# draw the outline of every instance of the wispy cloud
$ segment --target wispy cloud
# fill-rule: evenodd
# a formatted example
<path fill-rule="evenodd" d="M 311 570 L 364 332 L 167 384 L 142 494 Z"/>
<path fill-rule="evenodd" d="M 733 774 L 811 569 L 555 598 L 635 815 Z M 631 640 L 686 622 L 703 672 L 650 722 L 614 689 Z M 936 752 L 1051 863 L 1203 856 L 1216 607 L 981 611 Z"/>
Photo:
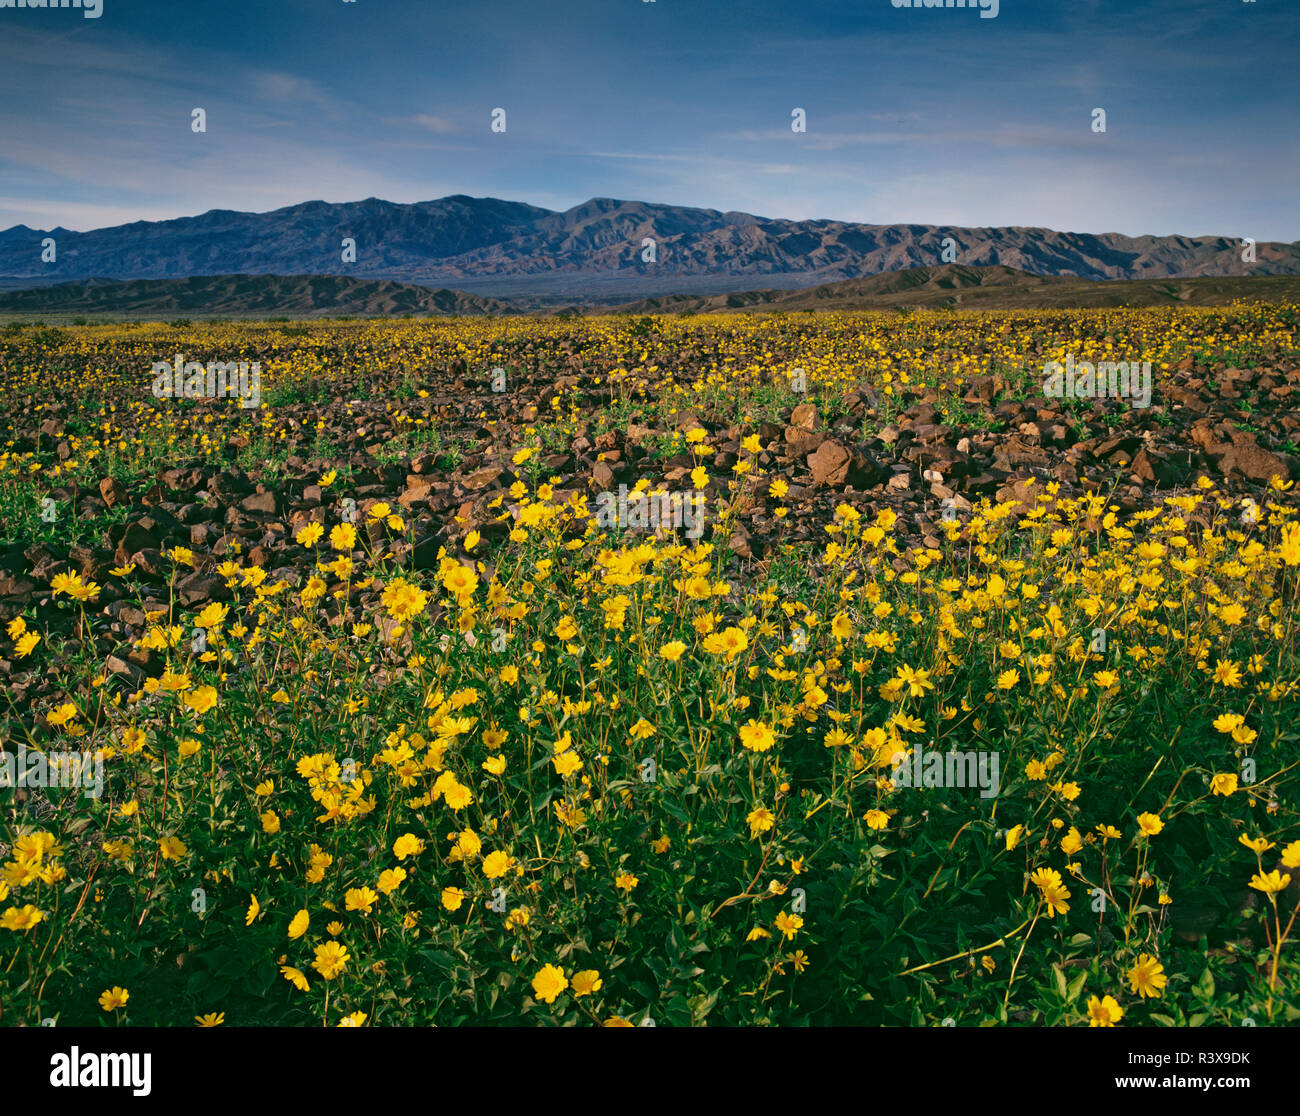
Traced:
<path fill-rule="evenodd" d="M 299 76 L 283 72 L 255 71 L 246 78 L 246 85 L 258 100 L 269 101 L 289 107 L 315 107 L 333 111 L 339 103 L 316 82 Z"/>
<path fill-rule="evenodd" d="M 415 124 L 441 135 L 456 133 L 459 129 L 455 122 L 445 118 L 429 114 L 419 114 L 411 118 Z"/>

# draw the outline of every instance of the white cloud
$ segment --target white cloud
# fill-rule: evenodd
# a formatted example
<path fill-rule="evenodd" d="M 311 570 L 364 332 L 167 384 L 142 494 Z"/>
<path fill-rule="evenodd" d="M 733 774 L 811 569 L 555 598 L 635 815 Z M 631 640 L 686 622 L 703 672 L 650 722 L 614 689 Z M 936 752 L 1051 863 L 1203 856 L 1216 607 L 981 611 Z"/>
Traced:
<path fill-rule="evenodd" d="M 417 124 L 441 135 L 453 133 L 458 130 L 455 123 L 443 117 L 429 114 L 420 114 L 410 118 Z"/>

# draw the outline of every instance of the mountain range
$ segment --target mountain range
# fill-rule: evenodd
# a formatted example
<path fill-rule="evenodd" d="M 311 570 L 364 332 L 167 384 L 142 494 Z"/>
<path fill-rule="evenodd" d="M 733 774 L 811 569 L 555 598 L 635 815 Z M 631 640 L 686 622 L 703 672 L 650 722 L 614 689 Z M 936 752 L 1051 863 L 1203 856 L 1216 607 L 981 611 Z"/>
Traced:
<path fill-rule="evenodd" d="M 644 299 L 613 307 L 588 305 L 587 311 L 645 315 L 756 311 L 936 309 L 1042 309 L 1084 307 L 1223 306 L 1235 300 L 1300 303 L 1300 276 L 1211 277 L 1190 279 L 1097 281 L 1037 276 L 998 265 L 990 267 L 942 266 L 901 271 L 796 290 L 768 289 L 710 295 L 673 295 Z M 81 316 L 168 319 L 178 316 L 260 318 L 291 316 L 296 318 L 470 315 L 500 315 L 539 307 L 389 281 L 327 276 L 227 276 L 115 281 L 95 279 L 0 291 L 0 316 L 38 315 L 49 320 L 74 320 Z"/>
<path fill-rule="evenodd" d="M 349 203 L 307 202 L 264 213 L 213 210 L 195 217 L 134 223 L 84 232 L 33 229 L 21 224 L 0 232 L 0 285 L 8 288 L 90 279 L 169 279 L 234 275 L 331 276 L 445 287 L 482 296 L 549 302 L 616 303 L 650 295 L 710 295 L 763 288 L 787 290 L 942 264 L 946 239 L 956 264 L 983 267 L 1004 266 L 1035 275 L 1094 280 L 1127 280 L 1300 274 L 1300 243 L 1257 243 L 1254 263 L 1242 262 L 1243 242 L 1238 236 L 1126 236 L 1116 233 L 1078 233 L 1026 227 L 966 228 L 938 225 L 875 225 L 832 220 L 794 220 L 597 197 L 563 212 L 505 200 L 457 196 L 403 205 L 373 198 Z M 42 241 L 55 240 L 55 262 L 42 262 Z M 355 261 L 344 262 L 344 238 L 355 240 Z M 647 238 L 654 241 L 654 261 L 645 260 Z"/>

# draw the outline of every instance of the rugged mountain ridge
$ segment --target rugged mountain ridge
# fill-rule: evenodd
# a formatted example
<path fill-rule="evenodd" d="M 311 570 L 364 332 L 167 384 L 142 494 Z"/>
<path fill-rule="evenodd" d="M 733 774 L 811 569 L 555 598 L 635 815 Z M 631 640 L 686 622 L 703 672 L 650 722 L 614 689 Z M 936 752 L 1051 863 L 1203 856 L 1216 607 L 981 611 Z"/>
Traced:
<path fill-rule="evenodd" d="M 793 221 L 733 212 L 596 198 L 561 213 L 518 202 L 459 195 L 405 205 L 374 199 L 344 203 L 308 202 L 265 213 L 214 210 L 195 217 L 136 223 L 79 233 L 17 226 L 0 232 L 0 276 L 41 280 L 178 278 L 226 275 L 333 275 L 442 286 L 506 297 L 519 293 L 612 299 L 670 293 L 710 294 L 762 285 L 788 289 L 940 264 L 948 237 L 962 266 L 1003 266 L 1038 275 L 1100 280 L 1300 274 L 1300 243 L 1257 243 L 1255 263 L 1242 262 L 1242 241 L 1234 236 L 1124 236 L 1017 227 L 967 229 L 940 225 L 877 225 L 828 220 Z M 41 262 L 42 240 L 55 239 L 56 261 Z M 356 240 L 356 262 L 344 262 L 343 238 Z M 646 237 L 655 241 L 654 262 L 642 259 Z"/>

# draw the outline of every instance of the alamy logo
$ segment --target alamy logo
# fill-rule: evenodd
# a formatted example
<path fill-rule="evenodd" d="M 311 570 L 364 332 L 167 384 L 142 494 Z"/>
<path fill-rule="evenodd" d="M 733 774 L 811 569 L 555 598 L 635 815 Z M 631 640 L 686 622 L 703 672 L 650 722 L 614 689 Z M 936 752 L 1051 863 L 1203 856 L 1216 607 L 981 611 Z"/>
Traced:
<path fill-rule="evenodd" d="M 9 752 L 0 755 L 0 788 L 84 788 L 88 797 L 97 798 L 103 793 L 104 763 L 102 752 L 29 752 L 25 744 L 19 744 L 17 755 Z"/>
<path fill-rule="evenodd" d="M 687 538 L 698 539 L 703 532 L 705 498 L 702 494 L 662 493 L 652 497 L 642 492 L 629 492 L 627 485 L 620 485 L 617 496 L 611 491 L 598 494 L 596 518 L 598 525 L 605 530 L 611 530 L 616 526 L 637 530 L 656 531 L 661 528 L 675 530 L 685 526 Z"/>
<path fill-rule="evenodd" d="M 51 1072 L 49 1080 L 51 1087 L 130 1087 L 135 1096 L 149 1096 L 151 1091 L 151 1053 L 107 1053 L 81 1052 L 79 1046 L 72 1046 L 70 1052 L 54 1054 L 50 1059 Z"/>
<path fill-rule="evenodd" d="M 99 18 L 102 14 L 103 0 L 47 0 L 0 0 L 0 9 L 7 8 L 82 8 L 84 18 L 90 19 Z"/>
<path fill-rule="evenodd" d="M 891 0 L 892 7 L 896 9 L 947 8 L 957 8 L 980 9 L 980 19 L 995 18 L 999 15 L 1000 0 Z"/>
<path fill-rule="evenodd" d="M 1075 362 L 1073 354 L 1068 354 L 1065 362 L 1052 361 L 1043 366 L 1043 393 L 1050 398 L 1091 399 L 1103 398 L 1129 399 L 1135 408 L 1147 408 L 1151 401 L 1151 362 L 1099 362 L 1095 365 L 1087 361 Z"/>
<path fill-rule="evenodd" d="M 1000 753 L 979 751 L 926 751 L 919 743 L 910 757 L 904 752 L 895 753 L 893 757 L 892 782 L 898 787 L 924 788 L 951 787 L 962 788 L 979 787 L 981 798 L 997 797 L 999 787 Z"/>
<path fill-rule="evenodd" d="M 241 408 L 256 408 L 260 406 L 261 396 L 260 362 L 227 362 L 209 361 L 206 366 L 198 361 L 184 362 L 183 354 L 178 353 L 174 362 L 159 361 L 153 364 L 151 370 L 154 379 L 152 387 L 154 397 L 161 398 L 239 398 Z"/>

